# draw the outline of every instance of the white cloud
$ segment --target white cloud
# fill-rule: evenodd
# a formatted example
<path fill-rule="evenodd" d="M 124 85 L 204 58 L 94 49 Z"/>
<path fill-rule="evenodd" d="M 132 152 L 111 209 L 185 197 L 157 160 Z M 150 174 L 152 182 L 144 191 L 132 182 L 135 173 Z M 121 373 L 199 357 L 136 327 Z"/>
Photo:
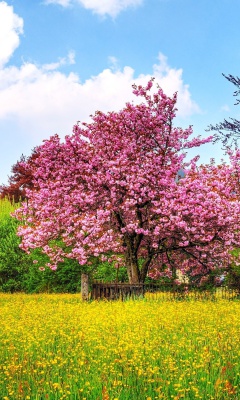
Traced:
<path fill-rule="evenodd" d="M 165 57 L 160 54 L 158 64 L 154 65 L 152 74 L 134 77 L 134 69 L 128 66 L 117 70 L 106 69 L 82 83 L 78 75 L 73 72 L 67 75 L 55 69 L 62 63 L 51 64 L 39 67 L 31 63 L 25 63 L 19 68 L 13 66 L 3 68 L 0 72 L 0 120 L 10 119 L 23 128 L 26 135 L 34 135 L 38 139 L 43 139 L 57 132 L 61 135 L 69 134 L 74 123 L 78 120 L 84 121 L 89 119 L 89 115 L 100 109 L 105 112 L 122 108 L 126 102 L 135 99 L 132 93 L 132 83 L 145 85 L 154 74 L 156 80 L 166 93 L 171 95 L 178 90 L 178 116 L 182 118 L 200 111 L 191 97 L 188 85 L 184 84 L 182 77 L 182 70 L 170 68 Z"/>
<path fill-rule="evenodd" d="M 23 19 L 21 18 L 13 12 L 13 7 L 8 5 L 5 1 L 0 1 L 0 44 L 1 42 L 0 49 L 0 67 L 6 64 L 9 60 L 14 51 L 19 45 L 19 35 L 23 33 Z"/>
<path fill-rule="evenodd" d="M 68 7 L 71 3 L 72 0 L 45 0 L 45 2 L 43 3 L 48 4 L 58 4 L 64 7 Z"/>
<path fill-rule="evenodd" d="M 55 63 L 51 63 L 40 66 L 33 63 L 24 63 L 19 67 L 5 65 L 19 43 L 19 38 L 23 28 L 23 20 L 13 13 L 13 9 L 4 2 L 0 2 L 0 20 L 2 19 L 0 26 L 1 37 L 5 39 L 6 45 L 0 52 L 0 123 L 5 126 L 9 121 L 9 126 L 17 132 L 37 144 L 42 140 L 57 132 L 62 136 L 71 133 L 72 126 L 78 120 L 84 121 L 89 120 L 89 115 L 98 110 L 106 112 L 112 110 L 118 110 L 124 106 L 127 101 L 131 101 L 136 98 L 132 93 L 132 83 L 146 85 L 149 79 L 153 76 L 166 93 L 171 95 L 178 90 L 178 116 L 183 117 L 199 112 L 198 106 L 191 98 L 189 87 L 183 81 L 181 69 L 170 68 L 166 57 L 160 53 L 156 64 L 150 74 L 135 76 L 134 69 L 129 65 L 121 69 L 118 64 L 118 60 L 113 56 L 109 57 L 110 68 L 105 69 L 95 76 L 91 77 L 84 82 L 80 82 L 80 78 L 76 73 L 65 74 L 59 71 L 59 67 L 66 64 L 75 64 L 75 55 L 72 50 L 66 57 L 60 59 Z"/>
<path fill-rule="evenodd" d="M 108 62 L 110 66 L 111 70 L 115 71 L 119 69 L 119 62 L 117 58 L 113 56 L 109 56 L 108 58 Z"/>
<path fill-rule="evenodd" d="M 97 14 L 102 16 L 106 15 L 110 15 L 111 17 L 115 17 L 122 11 L 129 7 L 133 7 L 140 6 L 143 2 L 143 0 L 45 0 L 45 4 L 57 4 L 66 7 L 71 5 L 75 3 L 79 4 L 85 8 L 90 10 Z"/>
<path fill-rule="evenodd" d="M 44 64 L 42 67 L 42 69 L 47 71 L 56 70 L 62 66 L 67 64 L 71 65 L 75 64 L 75 53 L 74 51 L 70 51 L 67 56 L 68 57 L 60 58 L 58 59 L 60 60 L 54 63 Z"/>
<path fill-rule="evenodd" d="M 222 112 L 229 112 L 230 111 L 230 107 L 226 104 L 222 106 L 220 110 Z"/>
<path fill-rule="evenodd" d="M 179 111 L 178 116 L 186 117 L 191 114 L 200 112 L 200 109 L 196 103 L 192 100 L 191 95 L 189 88 L 189 85 L 185 84 L 182 77 L 183 71 L 182 69 L 175 69 L 169 66 L 167 61 L 167 57 L 160 52 L 158 57 L 159 63 L 153 66 L 153 74 L 157 79 L 163 89 L 167 95 L 171 95 L 177 91 L 178 93 L 178 102 L 177 106 Z"/>

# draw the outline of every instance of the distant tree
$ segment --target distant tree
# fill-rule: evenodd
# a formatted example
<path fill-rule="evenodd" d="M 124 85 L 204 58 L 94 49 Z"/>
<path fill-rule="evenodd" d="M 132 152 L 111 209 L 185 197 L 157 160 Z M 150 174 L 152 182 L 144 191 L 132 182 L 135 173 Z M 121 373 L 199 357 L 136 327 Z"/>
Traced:
<path fill-rule="evenodd" d="M 34 148 L 32 154 L 28 157 L 22 155 L 19 161 L 18 161 L 12 166 L 11 173 L 12 173 L 8 181 L 8 185 L 0 185 L 0 198 L 8 198 L 12 201 L 16 203 L 26 198 L 26 189 L 30 189 L 33 188 L 34 169 L 35 161 L 39 154 L 37 148 Z"/>
<path fill-rule="evenodd" d="M 29 263 L 29 256 L 23 251 L 19 248 L 20 240 L 16 233 L 17 225 L 20 223 L 10 216 L 10 213 L 14 211 L 14 210 L 21 205 L 12 203 L 8 199 L 0 199 L 0 291 L 11 292 L 17 291 L 22 289 L 22 284 L 21 279 L 24 274 L 27 270 L 27 266 Z"/>
<path fill-rule="evenodd" d="M 240 203 L 232 196 L 233 190 L 232 182 L 229 178 L 232 173 L 232 167 L 225 165 L 218 170 L 213 164 L 199 173 L 196 164 L 197 158 L 185 163 L 185 156 L 188 149 L 211 141 L 211 139 L 192 138 L 192 128 L 184 129 L 173 127 L 173 120 L 175 116 L 177 96 L 167 97 L 160 88 L 151 95 L 152 80 L 146 87 L 134 86 L 134 94 L 142 98 L 142 103 L 137 105 L 127 103 L 124 109 L 118 112 L 103 113 L 98 111 L 92 118 L 92 122 L 74 126 L 73 136 L 67 136 L 64 142 L 56 135 L 47 140 L 39 149 L 39 156 L 36 161 L 34 188 L 27 191 L 28 201 L 17 211 L 16 215 L 22 223 L 18 233 L 22 238 L 21 248 L 27 251 L 41 247 L 51 260 L 49 267 L 55 270 L 65 257 L 78 260 L 79 264 L 87 267 L 93 258 L 115 263 L 116 269 L 122 265 L 126 267 L 130 284 L 144 282 L 147 276 L 158 277 L 162 275 L 176 277 L 176 270 L 188 271 L 192 274 L 205 275 L 217 268 L 226 268 L 229 262 L 230 252 L 236 244 L 240 244 Z M 181 170 L 185 171 L 180 180 L 178 175 Z"/>
<path fill-rule="evenodd" d="M 216 125 L 210 125 L 207 130 L 208 131 L 212 131 L 216 132 L 214 136 L 214 142 L 220 141 L 222 142 L 224 146 L 229 146 L 234 145 L 236 148 L 238 144 L 238 140 L 240 139 L 240 121 L 236 119 L 232 118 L 230 118 L 230 120 L 223 119 L 225 120 Z M 237 88 L 233 95 L 237 97 L 238 96 L 240 95 L 240 78 L 229 74 L 228 76 L 223 74 L 224 77 L 229 81 L 234 84 Z M 236 105 L 240 104 L 240 99 L 236 99 L 236 101 L 235 105 Z"/>

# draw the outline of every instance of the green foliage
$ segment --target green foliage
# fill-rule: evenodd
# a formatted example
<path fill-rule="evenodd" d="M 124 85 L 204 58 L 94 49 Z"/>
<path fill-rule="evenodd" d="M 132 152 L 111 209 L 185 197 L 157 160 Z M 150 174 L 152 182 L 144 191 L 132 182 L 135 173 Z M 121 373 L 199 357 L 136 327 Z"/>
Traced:
<path fill-rule="evenodd" d="M 80 277 L 81 269 L 77 261 L 68 259 L 61 263 L 57 271 L 50 270 L 46 265 L 49 261 L 48 257 L 39 250 L 34 250 L 31 254 L 27 254 L 19 248 L 20 240 L 16 233 L 17 227 L 19 222 L 10 215 L 20 204 L 13 204 L 7 199 L 0 199 L 0 291 L 5 292 L 10 292 L 23 291 L 27 293 L 42 292 L 75 292 L 80 291 Z M 38 267 L 45 267 L 45 271 L 40 271 Z M 33 263 L 37 260 L 36 264 Z"/>
<path fill-rule="evenodd" d="M 40 250 L 36 249 L 31 254 L 31 264 L 29 269 L 28 274 L 25 278 L 23 283 L 24 291 L 28 293 L 52 292 L 56 293 L 60 293 L 64 292 L 73 293 L 80 291 L 81 279 L 81 272 L 80 267 L 77 261 L 69 259 L 65 259 L 64 262 L 60 263 L 57 270 L 53 271 L 45 265 L 50 261 L 46 255 L 42 254 Z M 39 268 L 45 268 L 44 270 L 40 270 Z M 34 263 L 35 261 L 39 261 L 35 264 Z"/>
<path fill-rule="evenodd" d="M 0 290 L 4 292 L 13 292 L 18 291 L 22 289 L 21 285 L 21 281 L 18 279 L 21 274 L 21 276 L 26 272 L 27 266 L 27 255 L 19 248 L 20 240 L 16 235 L 17 221 L 11 217 L 10 213 L 13 212 L 16 207 L 17 206 L 12 204 L 6 199 L 1 199 L 0 202 Z"/>
<path fill-rule="evenodd" d="M 226 282 L 230 288 L 237 289 L 240 293 L 240 265 L 239 265 L 232 263 L 228 270 L 228 272 L 226 276 Z M 233 254 L 237 256 L 240 252 L 240 249 L 237 249 L 233 251 Z"/>
<path fill-rule="evenodd" d="M 4 222 L 6 218 L 10 216 L 10 212 L 11 214 L 16 208 L 20 206 L 20 204 L 16 203 L 14 204 L 10 202 L 7 198 L 3 199 L 0 199 L 0 223 Z"/>
<path fill-rule="evenodd" d="M 104 262 L 100 262 L 97 267 L 93 273 L 93 279 L 101 281 L 105 283 L 114 282 L 127 282 L 128 280 L 127 271 L 125 267 L 122 267 L 116 268 L 113 263 Z"/>

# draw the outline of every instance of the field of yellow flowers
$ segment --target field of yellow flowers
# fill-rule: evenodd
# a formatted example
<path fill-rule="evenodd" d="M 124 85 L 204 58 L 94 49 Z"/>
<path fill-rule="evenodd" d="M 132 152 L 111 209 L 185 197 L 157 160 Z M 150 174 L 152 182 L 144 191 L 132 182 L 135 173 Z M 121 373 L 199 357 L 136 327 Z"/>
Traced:
<path fill-rule="evenodd" d="M 192 301 L 163 301 L 150 298 L 135 300 L 109 302 L 103 301 L 82 302 L 79 295 L 59 295 L 43 294 L 37 295 L 11 294 L 0 294 L 0 395 L 2 400 L 43 400 L 47 399 L 114 400 L 195 399 L 211 400 L 240 399 L 240 304 L 238 300 Z"/>

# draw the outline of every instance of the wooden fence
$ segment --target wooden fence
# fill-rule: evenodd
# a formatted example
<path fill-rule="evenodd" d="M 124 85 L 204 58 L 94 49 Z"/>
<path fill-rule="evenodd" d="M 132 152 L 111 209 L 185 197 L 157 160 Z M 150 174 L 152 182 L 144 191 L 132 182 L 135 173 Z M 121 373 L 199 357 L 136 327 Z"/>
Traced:
<path fill-rule="evenodd" d="M 236 288 L 232 289 L 226 286 L 222 286 L 210 288 L 197 287 L 189 284 L 176 285 L 168 284 L 161 285 L 154 283 L 137 284 L 119 283 L 103 283 L 96 282 L 92 283 L 91 298 L 95 300 L 98 299 L 105 299 L 112 300 L 119 299 L 124 300 L 129 298 L 146 297 L 163 299 L 182 299 L 186 298 L 202 299 L 209 298 L 214 299 L 219 298 L 232 299 L 240 297 L 240 288 Z"/>

